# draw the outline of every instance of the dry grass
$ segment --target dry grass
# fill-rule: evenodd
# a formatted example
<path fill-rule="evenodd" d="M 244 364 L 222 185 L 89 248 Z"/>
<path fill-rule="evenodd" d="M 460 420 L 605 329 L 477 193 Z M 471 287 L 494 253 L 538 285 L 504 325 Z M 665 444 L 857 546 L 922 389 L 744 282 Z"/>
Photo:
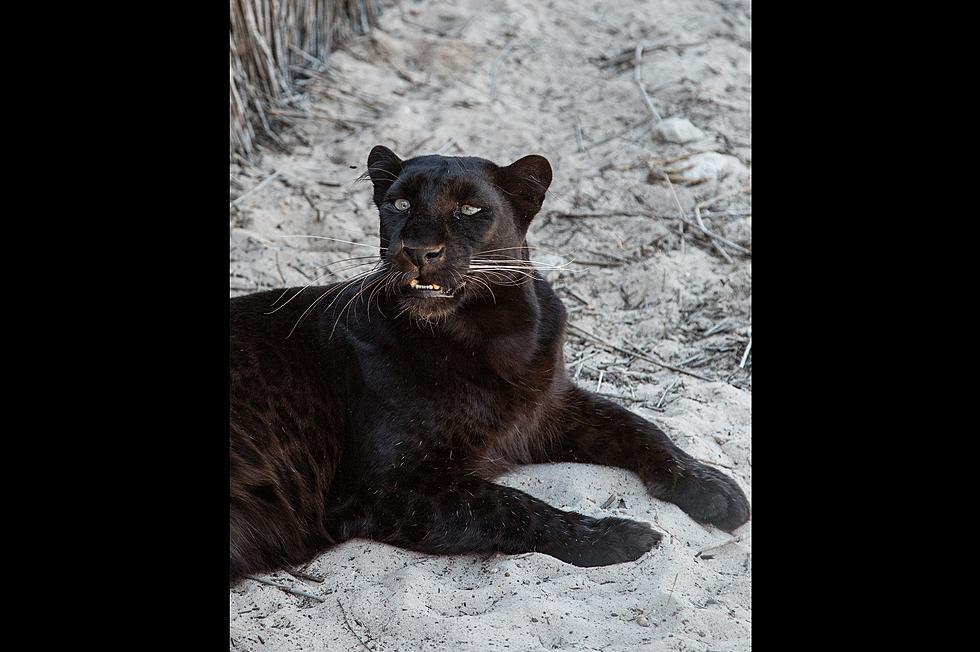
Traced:
<path fill-rule="evenodd" d="M 273 142 L 280 142 L 275 130 L 282 120 L 275 113 L 287 107 L 297 107 L 307 96 L 303 88 L 304 71 L 324 63 L 336 42 L 354 34 L 364 34 L 375 24 L 380 7 L 380 0 L 231 0 L 230 15 L 230 132 L 231 154 L 246 158 L 253 156 L 257 142 L 264 138 Z"/>

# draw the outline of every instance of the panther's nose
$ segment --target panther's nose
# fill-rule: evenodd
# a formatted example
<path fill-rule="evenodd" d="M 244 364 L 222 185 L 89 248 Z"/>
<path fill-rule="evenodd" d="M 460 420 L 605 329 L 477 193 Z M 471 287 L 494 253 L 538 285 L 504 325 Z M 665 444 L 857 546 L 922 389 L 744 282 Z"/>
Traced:
<path fill-rule="evenodd" d="M 412 243 L 403 245 L 401 253 L 418 268 L 421 269 L 426 265 L 431 264 L 440 260 L 444 257 L 445 251 L 445 246 L 442 242 L 435 245 L 418 245 Z"/>

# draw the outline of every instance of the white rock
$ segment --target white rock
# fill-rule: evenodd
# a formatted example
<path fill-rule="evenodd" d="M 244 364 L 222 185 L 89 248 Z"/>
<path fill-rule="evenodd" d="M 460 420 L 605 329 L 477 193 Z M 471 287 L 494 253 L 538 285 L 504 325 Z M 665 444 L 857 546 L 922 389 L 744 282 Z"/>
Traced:
<path fill-rule="evenodd" d="M 688 159 L 677 164 L 679 168 L 678 172 L 679 176 L 690 181 L 716 179 L 723 179 L 732 175 L 739 179 L 747 177 L 749 173 L 748 168 L 743 164 L 736 157 L 715 152 L 705 152 L 692 156 Z"/>
<path fill-rule="evenodd" d="M 667 142 L 682 143 L 698 140 L 704 137 L 704 133 L 685 118 L 672 117 L 662 120 L 654 127 L 654 136 Z"/>

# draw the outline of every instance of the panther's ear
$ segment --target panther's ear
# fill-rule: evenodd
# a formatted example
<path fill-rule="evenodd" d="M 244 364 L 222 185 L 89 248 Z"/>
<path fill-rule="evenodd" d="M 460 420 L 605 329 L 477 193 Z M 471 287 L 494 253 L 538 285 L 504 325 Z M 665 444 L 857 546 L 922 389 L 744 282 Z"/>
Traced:
<path fill-rule="evenodd" d="M 403 161 L 387 147 L 377 144 L 371 151 L 368 158 L 368 173 L 373 183 L 374 189 L 374 200 L 377 206 L 381 206 L 385 194 L 392 183 L 398 176 L 402 169 Z"/>
<path fill-rule="evenodd" d="M 552 169 L 547 159 L 539 155 L 527 155 L 508 166 L 497 169 L 497 185 L 505 192 L 515 209 L 516 216 L 521 227 L 525 229 L 541 208 L 546 192 L 552 181 Z"/>

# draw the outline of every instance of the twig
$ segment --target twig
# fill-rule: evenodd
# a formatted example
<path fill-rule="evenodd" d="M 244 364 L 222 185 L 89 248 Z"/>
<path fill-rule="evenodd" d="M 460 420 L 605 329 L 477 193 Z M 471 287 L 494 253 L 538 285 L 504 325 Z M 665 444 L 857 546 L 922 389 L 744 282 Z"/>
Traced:
<path fill-rule="evenodd" d="M 710 199 L 697 203 L 698 208 L 705 208 L 713 204 L 722 199 L 739 194 L 743 193 L 751 189 L 748 185 L 743 187 L 724 193 L 718 195 Z"/>
<path fill-rule="evenodd" d="M 655 407 L 662 408 L 663 406 L 663 402 L 667 394 L 678 382 L 676 379 L 668 385 L 664 390 L 659 399 Z"/>
<path fill-rule="evenodd" d="M 631 261 L 616 254 L 598 250 L 585 249 L 586 252 L 591 253 L 596 255 L 605 256 L 624 263 L 629 263 Z"/>
<path fill-rule="evenodd" d="M 752 251 L 709 230 L 687 220 L 683 220 L 684 222 L 700 231 L 706 236 L 730 247 L 750 257 L 752 256 Z"/>
<path fill-rule="evenodd" d="M 661 367 L 680 373 L 710 382 L 716 382 L 716 380 L 711 378 L 706 377 L 689 370 L 678 367 L 656 360 L 638 351 L 630 351 L 605 340 L 573 324 L 567 324 L 567 327 L 600 343 L 611 349 L 624 354 L 636 357 Z"/>
<path fill-rule="evenodd" d="M 752 338 L 751 335 L 748 344 L 744 352 L 740 362 L 739 369 L 744 368 L 750 351 L 752 346 Z"/>
<path fill-rule="evenodd" d="M 678 578 L 679 574 L 679 571 L 675 576 L 674 583 L 673 581 L 672 587 L 669 593 L 667 601 L 666 601 L 664 606 L 665 610 L 666 608 L 669 604 L 672 597 L 674 590 L 675 585 L 676 587 L 676 582 Z"/>
<path fill-rule="evenodd" d="M 337 602 L 341 609 L 344 619 L 345 625 L 358 640 L 364 648 L 370 651 L 371 649 L 367 644 L 367 643 L 354 628 L 350 622 L 351 618 L 344 607 L 340 598 L 338 596 Z M 371 640 L 369 636 L 368 640 Z"/>
<path fill-rule="evenodd" d="M 591 304 L 590 302 L 582 297 L 570 288 L 564 285 L 561 289 L 580 302 L 586 306 L 590 306 Z"/>
<path fill-rule="evenodd" d="M 695 558 L 700 557 L 704 553 L 713 550 L 718 549 L 733 543 L 740 543 L 742 540 L 742 534 L 737 536 L 731 537 L 719 543 L 703 548 L 696 553 Z"/>
<path fill-rule="evenodd" d="M 315 595 L 299 589 L 276 583 L 266 579 L 251 575 L 246 575 L 247 578 L 266 585 L 274 587 L 291 594 L 312 599 L 321 602 L 325 602 L 324 598 Z"/>
<path fill-rule="evenodd" d="M 612 217 L 650 217 L 649 212 L 629 211 L 593 212 L 576 212 L 550 211 L 546 214 L 550 217 L 563 218 L 589 218 Z"/>
<path fill-rule="evenodd" d="M 573 262 L 582 265 L 596 267 L 603 267 L 607 268 L 616 267 L 620 267 L 627 263 L 619 262 L 596 261 L 592 260 L 578 259 Z"/>
<path fill-rule="evenodd" d="M 232 233 L 240 234 L 256 241 L 267 247 L 275 249 L 278 245 L 271 240 L 260 234 L 250 230 L 239 227 L 232 228 Z"/>
<path fill-rule="evenodd" d="M 715 334 L 732 330 L 737 327 L 737 321 L 731 318 L 724 318 L 706 331 L 705 331 L 701 337 L 703 339 Z"/>
<path fill-rule="evenodd" d="M 670 178 L 669 174 L 665 172 L 663 176 L 666 181 L 675 203 L 679 212 L 679 218 L 681 222 L 679 232 L 681 247 L 681 253 L 684 254 L 684 224 L 688 222 L 685 217 L 684 211 L 677 196 Z"/>
<path fill-rule="evenodd" d="M 707 229 L 703 222 L 701 214 L 701 208 L 704 208 L 722 199 L 748 191 L 750 189 L 747 185 L 738 189 L 721 194 L 708 200 L 696 203 L 694 207 L 695 214 L 700 230 L 711 238 L 713 246 L 723 255 L 730 264 L 734 261 L 731 258 L 719 245 L 716 240 L 721 238 Z"/>
<path fill-rule="evenodd" d="M 456 141 L 451 137 L 447 142 L 436 151 L 436 154 L 442 155 L 447 152 L 455 145 L 456 145 Z"/>
<path fill-rule="evenodd" d="M 287 266 L 296 271 L 308 281 L 312 282 L 313 279 L 305 272 L 301 268 L 294 264 L 288 262 Z"/>
<path fill-rule="evenodd" d="M 281 282 L 282 280 L 283 285 L 286 285 L 286 281 L 279 260 L 278 251 L 274 251 L 275 261 L 276 267 L 280 276 Z"/>
<path fill-rule="evenodd" d="M 716 104 L 716 105 L 725 107 L 740 111 L 748 111 L 750 107 L 708 95 L 698 94 L 693 98 L 697 101 Z"/>
<path fill-rule="evenodd" d="M 260 189 L 274 179 L 281 173 L 278 169 L 271 174 L 250 190 L 246 192 L 230 202 L 230 206 L 236 206 L 247 197 Z"/>
<path fill-rule="evenodd" d="M 721 236 L 705 229 L 704 229 L 696 223 L 681 217 L 675 218 L 671 218 L 668 216 L 658 216 L 651 214 L 647 214 L 651 217 L 665 217 L 669 219 L 677 219 L 686 224 L 696 229 L 707 237 L 718 240 L 720 242 L 748 256 L 752 257 L 752 252 L 744 247 Z"/>
<path fill-rule="evenodd" d="M 687 219 L 668 175 L 664 174 L 667 183 L 679 212 L 679 220 L 683 223 L 696 228 L 712 240 L 713 245 L 720 250 L 715 241 L 723 243 L 751 257 L 751 251 L 719 235 L 714 233 L 706 228 L 700 218 L 699 211 L 702 207 L 728 195 L 743 192 L 749 188 L 744 187 L 735 192 L 720 195 L 708 202 L 696 205 L 695 210 L 698 221 L 697 223 L 692 223 Z M 726 252 L 722 252 L 724 256 L 729 262 L 733 262 Z"/>
<path fill-rule="evenodd" d="M 406 24 L 414 26 L 424 32 L 434 34 L 444 38 L 450 36 L 450 33 L 436 28 L 430 27 L 409 19 L 405 17 L 404 12 L 401 12 L 400 18 Z"/>
<path fill-rule="evenodd" d="M 455 32 L 451 32 L 428 26 L 417 22 L 407 18 L 399 3 L 400 18 L 405 23 L 413 26 L 424 32 L 434 34 L 441 37 L 459 38 L 465 30 L 473 21 L 477 16 L 475 14 L 462 23 L 460 27 Z"/>
<path fill-rule="evenodd" d="M 642 404 L 647 409 L 655 412 L 662 413 L 666 411 L 662 408 L 659 408 L 644 399 L 624 395 L 607 393 L 607 392 L 596 393 L 595 395 L 619 401 L 632 401 L 633 403 Z"/>
<path fill-rule="evenodd" d="M 595 351 L 591 354 L 586 356 L 578 361 L 578 367 L 576 372 L 574 376 L 574 380 L 578 380 L 584 367 L 585 362 L 593 357 L 599 355 L 600 351 Z"/>
<path fill-rule="evenodd" d="M 303 569 L 295 570 L 288 570 L 287 568 L 286 572 L 295 577 L 299 579 L 303 579 L 317 583 L 323 583 L 324 579 L 307 574 Z"/>
<path fill-rule="evenodd" d="M 663 526 L 659 520 L 659 516 L 656 512 L 654 515 L 654 520 L 658 527 L 662 530 L 668 534 L 673 538 L 674 537 L 673 533 Z"/>
<path fill-rule="evenodd" d="M 727 218 L 751 217 L 753 213 L 751 209 L 736 211 L 728 210 L 716 212 L 706 211 L 703 213 L 702 217 L 706 219 Z"/>
<path fill-rule="evenodd" d="M 635 57 L 635 50 L 631 50 L 627 47 L 619 54 L 613 57 L 606 57 L 605 61 L 597 63 L 598 67 L 603 68 L 623 66 L 629 63 L 630 59 Z M 686 43 L 653 43 L 642 46 L 645 51 L 652 52 L 667 49 L 683 49 L 708 43 L 707 39 L 699 41 Z"/>
<path fill-rule="evenodd" d="M 651 99 L 643 85 L 641 74 L 643 48 L 643 44 L 638 44 L 635 49 L 634 64 L 634 79 L 649 110 L 655 120 L 659 122 L 663 119 L 655 108 Z"/>
<path fill-rule="evenodd" d="M 711 238 L 712 245 L 722 256 L 729 263 L 733 263 L 734 261 L 731 257 L 718 243 L 714 238 Z M 711 233 L 706 227 L 703 222 L 699 207 L 695 205 L 694 210 L 696 219 L 700 229 L 706 234 Z"/>
<path fill-rule="evenodd" d="M 629 134 L 638 128 L 643 126 L 648 125 L 656 120 L 652 115 L 645 118 L 629 127 L 625 130 L 611 135 L 596 142 L 588 144 L 585 149 L 588 150 L 607 143 L 613 140 Z"/>
<path fill-rule="evenodd" d="M 668 158 L 650 158 L 647 163 L 648 167 L 664 167 L 677 162 L 688 159 L 694 156 L 703 153 L 701 152 L 688 152 L 688 153 Z"/>
<path fill-rule="evenodd" d="M 300 191 L 302 195 L 306 200 L 311 207 L 315 211 L 316 217 L 316 221 L 321 223 L 322 219 L 322 215 L 321 210 L 317 207 L 316 203 L 312 197 L 308 193 L 305 186 L 301 186 Z"/>

